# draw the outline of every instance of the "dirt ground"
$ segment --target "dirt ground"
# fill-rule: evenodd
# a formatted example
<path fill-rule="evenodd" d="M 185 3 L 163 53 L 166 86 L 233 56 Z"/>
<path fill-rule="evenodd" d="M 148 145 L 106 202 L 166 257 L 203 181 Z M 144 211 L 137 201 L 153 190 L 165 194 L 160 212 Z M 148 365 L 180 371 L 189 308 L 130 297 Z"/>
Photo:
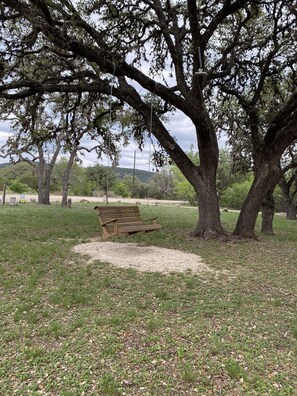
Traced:
<path fill-rule="evenodd" d="M 173 272 L 181 272 L 190 271 L 194 273 L 209 272 L 215 272 L 203 262 L 200 256 L 172 249 L 167 249 L 154 246 L 146 246 L 141 244 L 131 243 L 119 243 L 107 241 L 94 241 L 87 243 L 79 244 L 74 247 L 74 252 L 89 256 L 91 262 L 97 260 L 110 263 L 116 266 L 124 268 L 132 268 L 139 271 L 168 273 Z"/>

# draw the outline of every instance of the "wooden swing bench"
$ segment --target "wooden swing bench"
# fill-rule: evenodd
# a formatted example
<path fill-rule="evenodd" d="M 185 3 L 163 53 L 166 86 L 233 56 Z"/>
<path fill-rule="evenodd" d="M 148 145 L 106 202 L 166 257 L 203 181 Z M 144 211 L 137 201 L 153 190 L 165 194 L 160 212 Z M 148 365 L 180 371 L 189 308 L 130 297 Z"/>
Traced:
<path fill-rule="evenodd" d="M 157 223 L 157 217 L 152 218 L 147 220 L 142 220 L 140 216 L 140 211 L 138 206 L 134 205 L 132 206 L 94 206 L 96 211 L 103 231 L 102 236 L 103 239 L 106 239 L 115 235 L 122 234 L 129 235 L 140 232 L 145 232 L 145 233 L 161 229 L 161 225 Z M 152 222 L 148 224 L 145 222 Z"/>

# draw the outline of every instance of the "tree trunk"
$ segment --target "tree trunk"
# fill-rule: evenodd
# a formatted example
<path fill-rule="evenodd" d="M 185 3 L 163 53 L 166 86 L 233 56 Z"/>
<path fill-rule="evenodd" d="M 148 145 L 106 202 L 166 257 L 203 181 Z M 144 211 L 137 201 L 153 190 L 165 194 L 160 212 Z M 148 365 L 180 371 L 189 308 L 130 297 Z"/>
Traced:
<path fill-rule="evenodd" d="M 286 180 L 284 175 L 283 174 L 279 181 L 279 185 L 281 189 L 284 203 L 286 212 L 286 218 L 290 220 L 295 220 L 297 219 L 297 215 L 296 204 L 297 203 L 293 202 L 293 198 L 290 193 L 290 184 L 288 184 Z"/>
<path fill-rule="evenodd" d="M 7 184 L 5 181 L 3 189 L 3 203 L 1 204 L 5 205 L 6 197 L 6 190 Z"/>
<path fill-rule="evenodd" d="M 64 174 L 62 180 L 62 197 L 61 206 L 66 208 L 67 206 L 68 208 L 68 195 L 69 181 L 70 171 L 68 175 Z"/>
<path fill-rule="evenodd" d="M 44 158 L 44 154 L 43 152 L 42 145 L 41 143 L 38 147 L 38 151 L 39 155 L 38 164 L 35 165 L 35 171 L 37 176 L 38 186 L 38 204 L 43 205 L 48 205 L 50 204 L 50 200 L 49 189 L 47 178 L 48 178 L 47 171 L 47 166 L 46 162 Z"/>
<path fill-rule="evenodd" d="M 36 171 L 37 176 L 38 180 L 38 204 L 45 205 L 50 205 L 50 181 L 49 176 L 47 171 L 44 171 L 45 167 L 44 165 L 39 164 L 38 168 Z"/>
<path fill-rule="evenodd" d="M 38 165 L 38 169 L 36 171 L 38 182 L 38 204 L 44 204 L 44 176 L 42 170 Z"/>
<path fill-rule="evenodd" d="M 43 195 L 44 197 L 43 190 L 43 183 L 41 183 L 38 179 L 38 204 L 41 204 L 39 205 L 43 204 Z"/>
<path fill-rule="evenodd" d="M 273 226 L 273 222 L 275 207 L 275 202 L 273 194 L 274 192 L 275 184 L 273 187 L 268 190 L 264 199 L 262 203 L 262 221 L 261 230 L 263 233 L 270 234 L 274 235 Z"/>
<path fill-rule="evenodd" d="M 226 235 L 221 224 L 219 205 L 218 198 L 216 191 L 208 190 L 206 186 L 200 187 L 199 191 L 197 192 L 198 202 L 199 217 L 197 225 L 193 233 L 194 237 L 201 237 L 205 239 L 209 239 L 216 238 L 221 236 Z"/>
<path fill-rule="evenodd" d="M 51 178 L 50 180 L 51 174 L 52 173 L 48 174 L 46 171 L 45 180 L 43 194 L 43 204 L 46 205 L 50 205 L 50 184 Z"/>
<path fill-rule="evenodd" d="M 74 151 L 72 151 L 69 159 L 67 165 L 66 169 L 62 178 L 62 199 L 61 206 L 67 208 L 65 207 L 69 207 L 68 198 L 69 181 L 70 177 L 71 170 L 76 156 L 77 151 L 78 150 L 74 148 Z"/>
<path fill-rule="evenodd" d="M 297 220 L 297 212 L 296 203 L 294 202 L 285 202 L 286 214 L 286 219 L 291 220 Z"/>
<path fill-rule="evenodd" d="M 270 188 L 276 181 L 279 174 L 279 169 L 277 165 L 277 161 L 271 162 L 267 161 L 263 161 L 261 165 L 257 169 L 253 183 L 249 192 L 244 202 L 233 234 L 237 236 L 248 238 L 256 239 L 255 233 L 254 231 L 258 214 L 260 210 L 263 201 L 265 197 L 267 192 Z"/>
<path fill-rule="evenodd" d="M 193 233 L 194 236 L 209 239 L 216 238 L 222 236 L 227 236 L 221 224 L 219 203 L 215 180 L 216 180 L 216 173 L 215 158 L 213 162 L 207 169 L 199 167 L 199 173 L 197 178 L 196 190 L 198 201 L 199 217 L 197 225 Z"/>
<path fill-rule="evenodd" d="M 37 170 L 38 184 L 38 204 L 50 205 L 50 194 L 51 178 L 54 166 L 58 157 L 58 155 L 61 149 L 61 142 L 64 136 L 60 135 L 57 144 L 51 159 L 49 163 L 47 163 L 44 157 L 43 147 L 41 142 L 38 148 L 39 156 L 39 162 Z"/>

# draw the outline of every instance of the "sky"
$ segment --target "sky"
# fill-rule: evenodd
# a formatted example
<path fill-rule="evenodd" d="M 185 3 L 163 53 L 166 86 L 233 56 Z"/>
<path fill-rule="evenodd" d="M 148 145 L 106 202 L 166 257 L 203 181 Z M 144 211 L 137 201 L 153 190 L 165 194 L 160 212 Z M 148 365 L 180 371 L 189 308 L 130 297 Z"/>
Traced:
<path fill-rule="evenodd" d="M 2 121 L 0 121 L 0 149 L 5 143 L 7 139 L 10 135 L 10 124 L 6 122 Z M 0 157 L 0 163 L 3 163 L 8 162 L 7 160 Z"/>
<path fill-rule="evenodd" d="M 182 114 L 178 112 L 170 116 L 170 121 L 168 125 L 169 130 L 176 139 L 179 145 L 187 152 L 190 148 L 192 144 L 197 151 L 197 141 L 196 143 L 194 128 L 190 120 Z M 142 151 L 139 150 L 136 143 L 132 142 L 125 148 L 122 151 L 119 163 L 119 167 L 129 168 L 133 169 L 134 159 L 134 154 L 136 151 L 136 169 L 140 169 L 150 171 L 154 171 L 154 167 L 149 160 L 149 153 L 153 151 L 153 149 L 149 142 L 147 141 Z M 97 163 L 104 165 L 109 165 L 109 162 L 107 158 L 103 158 L 102 160 L 98 160 L 95 153 L 88 153 L 86 152 L 84 156 L 81 156 L 83 166 L 91 166 Z M 9 122 L 0 121 L 0 147 L 4 145 L 7 139 L 10 135 L 10 126 Z M 0 163 L 10 162 L 7 159 L 0 158 Z"/>

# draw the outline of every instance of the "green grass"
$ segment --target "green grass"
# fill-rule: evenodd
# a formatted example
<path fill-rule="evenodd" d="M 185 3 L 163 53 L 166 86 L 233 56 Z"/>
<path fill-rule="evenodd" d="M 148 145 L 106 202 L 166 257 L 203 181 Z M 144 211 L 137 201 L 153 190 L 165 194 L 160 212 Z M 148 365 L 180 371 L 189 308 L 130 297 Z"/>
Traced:
<path fill-rule="evenodd" d="M 219 275 L 208 274 L 174 273 L 164 275 L 114 267 L 104 262 L 88 262 L 87 258 L 73 253 L 71 247 L 80 242 L 86 242 L 101 233 L 92 204 L 73 204 L 71 211 L 55 205 L 44 207 L 32 204 L 25 204 L 18 207 L 0 206 L 0 348 L 0 395 L 57 395 L 61 396 L 96 395 L 222 395 L 230 396 L 248 395 L 296 395 L 296 353 L 297 331 L 296 303 L 297 281 L 297 222 L 275 217 L 276 236 L 261 236 L 257 227 L 260 242 L 240 240 L 236 242 L 202 241 L 189 237 L 189 232 L 196 224 L 197 209 L 177 207 L 153 207 L 153 214 L 158 216 L 163 230 L 154 233 L 133 235 L 127 241 L 183 250 L 200 255 Z M 222 214 L 222 221 L 226 229 L 232 231 L 238 214 L 229 212 Z M 145 208 L 143 215 L 151 218 L 152 213 Z M 114 239 L 126 243 L 125 236 Z"/>

